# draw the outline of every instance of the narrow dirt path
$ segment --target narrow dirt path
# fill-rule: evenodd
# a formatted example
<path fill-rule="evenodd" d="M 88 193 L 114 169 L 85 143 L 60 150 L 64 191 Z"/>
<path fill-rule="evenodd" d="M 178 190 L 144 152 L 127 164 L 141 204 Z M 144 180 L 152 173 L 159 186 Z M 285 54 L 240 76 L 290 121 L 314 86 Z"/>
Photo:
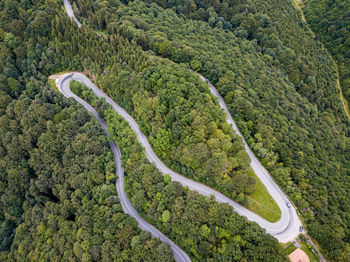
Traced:
<path fill-rule="evenodd" d="M 350 120 L 350 114 L 348 104 L 348 102 L 343 95 L 343 94 L 340 82 L 340 76 L 337 63 L 335 61 L 331 54 L 328 51 L 323 43 L 321 42 L 322 49 L 326 50 L 330 57 L 336 69 L 337 78 L 336 83 L 337 81 L 337 86 L 339 90 L 340 94 L 340 96 L 344 109 L 345 113 Z M 307 22 L 303 11 L 301 7 L 300 8 L 300 3 L 303 3 L 296 0 L 292 0 L 292 1 L 294 4 L 294 5 L 299 11 L 300 12 L 302 21 L 306 23 L 309 31 L 313 37 L 314 38 L 316 37 L 315 33 L 311 30 L 311 28 Z"/>
<path fill-rule="evenodd" d="M 350 119 L 350 114 L 349 109 L 348 102 L 343 95 L 343 94 L 340 82 L 340 77 L 337 63 L 335 61 L 331 55 L 330 54 L 331 59 L 333 62 L 336 69 L 337 79 L 337 86 L 339 90 L 340 94 L 340 97 L 346 114 L 349 119 Z"/>

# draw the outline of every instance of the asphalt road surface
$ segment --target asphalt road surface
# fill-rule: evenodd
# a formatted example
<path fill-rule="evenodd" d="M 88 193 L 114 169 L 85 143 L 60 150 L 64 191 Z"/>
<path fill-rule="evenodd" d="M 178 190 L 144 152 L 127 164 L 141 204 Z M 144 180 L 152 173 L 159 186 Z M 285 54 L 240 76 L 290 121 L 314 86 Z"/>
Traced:
<path fill-rule="evenodd" d="M 178 262 L 186 262 L 191 261 L 188 255 L 179 247 L 150 224 L 143 219 L 139 215 L 128 198 L 124 190 L 124 176 L 121 158 L 121 154 L 119 149 L 114 141 L 110 141 L 109 143 L 114 155 L 116 167 L 116 171 L 117 179 L 116 186 L 119 198 L 124 212 L 131 216 L 135 218 L 139 226 L 142 230 L 147 231 L 151 233 L 153 237 L 158 237 L 162 241 L 170 245 L 173 251 L 175 260 Z M 94 108 L 85 101 L 79 97 L 72 93 L 69 87 L 69 83 L 72 79 L 77 80 L 83 83 L 87 83 L 83 81 L 85 77 L 79 74 L 73 73 L 75 74 L 66 74 L 56 80 L 56 85 L 65 97 L 71 97 L 81 104 L 86 109 L 91 112 L 98 121 L 101 126 L 105 132 L 106 136 L 109 136 L 106 130 L 107 126 L 104 120 L 100 118 Z"/>
<path fill-rule="evenodd" d="M 217 98 L 221 107 L 226 113 L 227 117 L 227 121 L 242 139 L 244 143 L 245 148 L 251 159 L 251 166 L 257 176 L 265 186 L 271 196 L 275 200 L 281 211 L 281 217 L 276 223 L 271 223 L 225 196 L 221 193 L 205 185 L 182 176 L 165 166 L 153 151 L 146 137 L 141 131 L 135 120 L 123 109 L 99 89 L 87 78 L 83 74 L 77 73 L 67 73 L 56 80 L 56 84 L 60 91 L 67 97 L 72 97 L 81 104 L 95 116 L 103 128 L 106 129 L 106 124 L 103 120 L 99 118 L 95 110 L 86 102 L 72 93 L 69 88 L 69 81 L 73 79 L 85 84 L 89 88 L 99 97 L 104 97 L 117 113 L 125 119 L 136 134 L 138 140 L 145 149 L 145 153 L 148 160 L 152 163 L 164 174 L 169 174 L 173 181 L 177 181 L 195 191 L 207 196 L 214 195 L 219 202 L 230 204 L 235 210 L 239 214 L 248 218 L 248 220 L 256 222 L 270 234 L 280 241 L 285 243 L 294 240 L 299 234 L 299 227 L 302 225 L 298 217 L 294 206 L 287 207 L 286 203 L 290 203 L 288 198 L 274 181 L 271 176 L 258 160 L 250 149 L 236 125 L 222 98 L 214 86 L 209 83 L 203 76 L 199 75 L 202 80 L 208 83 L 208 88 L 213 95 Z M 133 217 L 137 220 L 141 229 L 151 232 L 153 236 L 158 237 L 165 242 L 171 245 L 174 252 L 175 259 L 178 261 L 191 261 L 186 253 L 177 246 L 156 229 L 141 218 L 133 207 L 131 203 L 126 196 L 124 189 L 123 171 L 121 166 L 120 153 L 115 143 L 110 141 L 110 144 L 114 154 L 117 167 L 117 174 L 118 178 L 117 187 L 118 192 L 124 211 Z M 76 22 L 80 28 L 81 25 L 74 16 L 69 0 L 64 0 L 64 5 L 68 16 Z"/>
<path fill-rule="evenodd" d="M 187 186 L 192 190 L 198 191 L 199 193 L 207 196 L 214 195 L 219 202 L 230 204 L 240 215 L 245 216 L 251 221 L 258 223 L 262 227 L 266 229 L 266 232 L 277 238 L 281 242 L 285 242 L 292 241 L 299 233 L 299 227 L 301 224 L 297 216 L 295 208 L 292 205 L 289 209 L 286 204 L 289 200 L 276 184 L 268 173 L 256 158 L 244 141 L 246 149 L 252 160 L 251 165 L 256 174 L 268 190 L 272 197 L 276 202 L 280 208 L 282 214 L 280 220 L 274 223 L 271 223 L 227 197 L 221 193 L 207 186 L 180 175 L 167 167 L 163 163 L 156 155 L 152 149 L 146 137 L 141 131 L 135 120 L 122 108 L 98 88 L 86 77 L 82 74 L 78 73 L 70 73 L 61 76 L 57 81 L 57 85 L 60 91 L 67 97 L 72 97 L 87 108 L 91 108 L 87 103 L 72 93 L 69 88 L 68 81 L 73 79 L 82 83 L 92 90 L 97 97 L 102 97 L 112 106 L 115 111 L 127 121 L 132 129 L 136 134 L 138 140 L 145 149 L 145 154 L 149 161 L 155 165 L 163 174 L 170 174 L 172 180 L 180 182 L 183 186 Z M 227 110 L 226 106 L 214 87 L 210 84 L 210 89 L 213 94 L 217 96 L 222 107 Z M 227 120 L 239 135 L 241 135 L 230 115 L 231 114 L 227 114 Z"/>
<path fill-rule="evenodd" d="M 80 26 L 81 28 L 81 23 L 77 20 L 73 12 L 72 7 L 69 1 L 70 0 L 64 0 L 64 6 L 67 14 L 69 18 L 75 21 L 79 28 Z"/>

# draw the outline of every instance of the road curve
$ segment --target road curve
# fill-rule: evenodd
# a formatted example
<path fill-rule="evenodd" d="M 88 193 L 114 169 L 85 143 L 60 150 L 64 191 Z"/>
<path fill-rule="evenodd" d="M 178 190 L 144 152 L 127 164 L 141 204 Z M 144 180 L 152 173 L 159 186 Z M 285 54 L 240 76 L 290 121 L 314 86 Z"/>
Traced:
<path fill-rule="evenodd" d="M 131 202 L 126 195 L 124 188 L 124 171 L 122 166 L 121 155 L 120 151 L 114 141 L 109 141 L 109 144 L 114 156 L 115 160 L 117 180 L 116 185 L 117 190 L 123 210 L 126 213 L 132 217 L 134 217 L 138 223 L 138 225 L 142 230 L 147 231 L 151 233 L 153 237 L 157 237 L 162 241 L 170 245 L 173 251 L 175 260 L 178 262 L 190 262 L 191 260 L 185 252 L 153 226 L 140 217 L 138 213 L 133 206 Z M 82 105 L 86 110 L 90 111 L 97 120 L 105 132 L 105 133 L 108 138 L 107 127 L 106 122 L 98 116 L 98 114 L 95 109 L 84 100 L 79 97 L 70 91 L 69 84 L 72 79 L 85 83 L 81 80 L 81 76 L 75 79 L 76 73 L 65 74 L 56 80 L 56 84 L 62 94 L 68 98 L 72 97 L 75 100 Z"/>
<path fill-rule="evenodd" d="M 278 224 L 281 220 L 286 226 L 284 230 L 282 224 L 279 232 L 275 232 L 274 236 L 281 242 L 287 242 L 292 240 L 300 234 L 299 229 L 302 224 L 297 214 L 294 205 L 288 208 L 286 204 L 287 202 L 291 202 L 288 197 L 279 187 L 275 182 L 272 177 L 259 161 L 251 150 L 238 128 L 233 119 L 223 99 L 219 93 L 213 85 L 201 75 L 197 74 L 200 76 L 201 80 L 208 83 L 210 91 L 213 95 L 217 97 L 219 103 L 221 108 L 225 111 L 227 118 L 226 120 L 228 124 L 230 124 L 236 133 L 242 138 L 246 152 L 247 152 L 251 160 L 250 166 L 254 171 L 256 175 L 265 186 L 272 197 L 275 201 L 279 207 L 281 211 L 281 216 L 280 220 L 273 224 Z M 260 225 L 266 229 L 263 225 L 258 222 Z"/>
<path fill-rule="evenodd" d="M 72 9 L 72 7 L 69 1 L 70 0 L 64 0 L 64 6 L 67 14 L 69 18 L 73 20 L 78 26 L 79 28 L 81 27 L 81 23 L 77 20 Z"/>
<path fill-rule="evenodd" d="M 173 181 L 179 181 L 183 186 L 187 186 L 192 190 L 198 191 L 200 193 L 207 196 L 214 195 L 219 202 L 230 204 L 234 208 L 236 212 L 243 216 L 246 216 L 249 220 L 257 223 L 266 230 L 266 232 L 275 237 L 281 242 L 286 242 L 294 240 L 299 235 L 299 227 L 302 225 L 297 215 L 296 210 L 292 205 L 289 209 L 286 205 L 286 202 L 290 202 L 288 198 L 278 186 L 270 175 L 258 160 L 250 149 L 236 125 L 222 98 L 214 86 L 207 81 L 203 76 L 199 75 L 202 81 L 208 82 L 210 92 L 216 96 L 221 107 L 226 113 L 227 117 L 227 121 L 232 127 L 238 135 L 242 137 L 246 151 L 249 155 L 251 159 L 251 166 L 257 176 L 266 187 L 269 193 L 276 202 L 281 211 L 281 217 L 276 223 L 271 223 L 256 214 L 233 201 L 219 192 L 207 186 L 195 181 L 193 181 L 173 171 L 163 164 L 153 151 L 146 137 L 141 131 L 137 123 L 130 115 L 99 89 L 87 78 L 84 75 L 77 73 L 63 75 L 58 80 L 62 82 L 66 78 L 72 78 L 83 83 L 89 88 L 99 97 L 104 97 L 109 104 L 113 107 L 116 112 L 124 118 L 135 132 L 140 143 L 145 149 L 145 153 L 150 162 L 154 164 L 163 174 L 170 174 Z M 81 26 L 73 14 L 72 9 L 68 0 L 64 0 L 66 11 L 70 18 L 77 22 L 77 26 Z M 69 87 L 64 88 L 64 86 L 58 83 L 58 87 L 63 94 L 69 97 L 75 95 L 70 92 Z"/>
<path fill-rule="evenodd" d="M 163 163 L 156 155 L 152 149 L 146 137 L 141 131 L 137 123 L 129 114 L 98 88 L 86 77 L 82 74 L 78 73 L 70 73 L 61 76 L 58 80 L 57 85 L 59 89 L 65 96 L 75 98 L 80 104 L 85 102 L 78 97 L 77 97 L 70 91 L 68 83 L 65 79 L 73 79 L 82 83 L 92 90 L 96 96 L 105 98 L 106 102 L 110 104 L 115 111 L 127 121 L 132 129 L 136 134 L 138 140 L 145 149 L 145 154 L 149 161 L 155 165 L 160 170 L 162 174 L 170 174 L 173 181 L 179 182 L 184 186 L 188 186 L 189 188 L 207 196 L 214 195 L 219 202 L 230 204 L 240 215 L 245 216 L 251 221 L 257 222 L 262 227 L 266 229 L 266 232 L 277 238 L 280 242 L 287 242 L 292 240 L 298 235 L 300 223 L 294 208 L 287 208 L 284 203 L 288 201 L 286 197 L 280 189 L 273 186 L 273 181 L 264 168 L 261 167 L 254 156 L 251 163 L 252 167 L 261 177 L 262 182 L 267 186 L 271 195 L 280 206 L 282 213 L 281 219 L 275 223 L 270 223 L 253 212 L 235 202 L 221 193 L 207 186 L 180 175 L 167 167 Z M 232 119 L 229 114 L 228 121 L 232 125 Z M 211 85 L 211 91 L 215 93 L 216 89 Z M 247 153 L 252 154 L 248 147 Z M 219 101 L 222 99 L 219 95 Z"/>

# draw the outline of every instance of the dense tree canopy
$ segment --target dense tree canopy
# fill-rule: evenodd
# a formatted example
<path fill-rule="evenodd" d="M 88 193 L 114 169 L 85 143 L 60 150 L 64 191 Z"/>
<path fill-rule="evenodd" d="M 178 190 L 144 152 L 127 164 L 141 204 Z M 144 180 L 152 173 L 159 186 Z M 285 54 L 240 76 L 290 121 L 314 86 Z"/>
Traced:
<path fill-rule="evenodd" d="M 121 150 L 123 162 L 126 174 L 126 190 L 135 207 L 144 217 L 167 235 L 190 255 L 193 261 L 285 261 L 285 251 L 272 236 L 268 235 L 255 223 L 249 222 L 233 212 L 233 208 L 227 204 L 219 204 L 215 199 L 203 196 L 194 191 L 190 191 L 179 183 L 169 181 L 166 176 L 162 176 L 156 168 L 150 164 L 143 153 L 143 149 L 138 142 L 134 133 L 125 121 L 111 109 L 104 113 L 107 120 L 108 131 L 116 141 Z"/>
<path fill-rule="evenodd" d="M 207 88 L 187 68 L 200 72 L 217 86 L 250 146 L 285 191 L 299 207 L 309 232 L 320 244 L 328 258 L 339 261 L 348 261 L 350 232 L 350 155 L 349 124 L 344 115 L 336 87 L 334 66 L 318 42 L 313 40 L 289 1 L 276 0 L 224 1 L 75 1 L 73 7 L 79 19 L 85 24 L 81 29 L 70 21 L 57 1 L 26 1 L 0 0 L 0 109 L 2 134 L 0 147 L 1 169 L 0 191 L 1 197 L 1 258 L 22 259 L 25 255 L 33 260 L 53 258 L 64 260 L 68 255 L 80 260 L 135 256 L 139 253 L 154 260 L 158 253 L 166 260 L 171 256 L 169 248 L 138 230 L 134 222 L 122 213 L 111 184 L 106 179 L 107 172 L 112 172 L 107 143 L 100 130 L 81 109 L 45 89 L 48 74 L 65 70 L 87 70 L 96 77 L 103 89 L 136 118 L 157 153 L 169 166 L 195 179 L 203 181 L 233 197 L 240 192 L 248 194 L 255 189 L 247 176 L 247 160 L 240 139 L 224 124 L 224 117 Z M 273 238 L 269 237 L 255 224 L 248 224 L 228 207 L 189 191 L 161 176 L 144 158 L 137 143 L 128 148 L 134 136 L 120 119 L 110 116 L 114 135 L 122 148 L 127 173 L 127 188 L 134 204 L 142 215 L 172 238 L 197 260 L 282 260 L 284 254 Z M 346 29 L 346 12 L 339 23 L 331 16 L 329 23 L 335 23 L 333 38 Z M 346 37 L 336 42 L 337 49 L 346 49 Z M 92 232 L 97 235 L 97 243 L 90 239 Z M 164 57 L 181 64 L 174 66 Z M 209 214 L 201 206 L 213 209 Z M 341 79 L 346 83 L 346 70 Z M 150 245 L 150 249 L 135 251 Z M 127 160 L 138 165 L 129 166 Z"/>
<path fill-rule="evenodd" d="M 328 258 L 348 260 L 348 255 L 350 230 L 349 219 L 350 157 L 349 122 L 344 113 L 337 90 L 335 68 L 328 54 L 322 48 L 319 42 L 315 41 L 300 18 L 299 12 L 292 6 L 291 2 L 278 0 L 258 1 L 180 1 L 112 1 L 103 5 L 98 1 L 89 1 L 95 13 L 102 9 L 109 14 L 105 26 L 100 28 L 108 34 L 117 32 L 130 41 L 138 44 L 144 49 L 177 62 L 188 64 L 192 69 L 200 72 L 217 86 L 249 144 L 280 185 L 290 196 L 297 205 L 302 213 L 310 234 L 318 240 Z M 78 2 L 75 8 L 82 21 L 96 27 L 93 12 L 82 13 Z"/>
<path fill-rule="evenodd" d="M 63 49 L 64 57 L 70 57 L 74 55 L 73 60 L 79 62 L 81 55 L 89 57 L 86 62 L 86 66 L 93 65 L 92 70 L 98 77 L 100 85 L 114 100 L 131 114 L 139 123 L 143 132 L 149 136 L 151 144 L 159 157 L 174 170 L 218 189 L 230 197 L 236 199 L 241 192 L 240 202 L 250 206 L 244 194 L 251 194 L 254 190 L 255 180 L 253 176 L 248 177 L 252 172 L 249 168 L 250 159 L 244 150 L 242 141 L 225 121 L 225 116 L 221 110 L 214 96 L 210 94 L 208 86 L 200 80 L 197 76 L 182 65 L 173 64 L 145 52 L 134 43 L 113 34 L 110 36 L 113 44 L 105 44 L 105 39 L 97 38 L 93 31 L 85 32 L 75 31 L 71 39 L 67 40 L 70 35 L 58 35 L 60 41 L 69 41 L 72 45 L 71 50 L 79 50 L 78 54 L 72 54 L 70 50 Z M 244 180 L 234 179 L 238 176 L 244 176 L 251 181 L 248 191 L 240 182 Z M 80 43 L 81 38 L 75 35 L 87 34 L 94 39 L 89 43 Z M 100 51 L 99 55 L 93 54 L 88 49 L 103 45 L 104 50 Z M 56 20 L 56 27 L 60 27 L 65 21 Z M 106 60 L 104 56 L 105 52 L 111 54 Z M 99 77 L 100 73 L 104 77 Z"/>
<path fill-rule="evenodd" d="M 3 134 L 1 141 L 2 156 L 0 160 L 1 170 L 1 186 L 0 190 L 1 202 L 1 260 L 9 259 L 20 260 L 68 260 L 73 259 L 85 261 L 91 260 L 112 260 L 117 257 L 124 261 L 169 261 L 173 258 L 170 247 L 139 230 L 136 222 L 124 213 L 119 202 L 113 182 L 115 178 L 113 157 L 103 132 L 96 121 L 91 121 L 91 117 L 80 106 L 72 105 L 43 86 L 44 90 L 32 100 L 26 94 L 13 101 L 5 93 L 0 97 L 8 103 L 1 117 L 1 130 Z"/>
<path fill-rule="evenodd" d="M 308 23 L 310 23 L 312 29 L 321 40 L 321 41 L 325 43 L 327 48 L 335 59 L 340 73 L 340 80 L 344 95 L 348 102 L 350 101 L 350 1 L 348 0 L 337 1 L 321 0 L 317 0 L 313 1 L 307 1 L 304 10 Z"/>
<path fill-rule="evenodd" d="M 173 257 L 170 246 L 140 230 L 135 220 L 124 213 L 118 199 L 114 185 L 115 177 L 114 160 L 105 136 L 97 122 L 80 106 L 70 102 L 49 87 L 47 79 L 42 74 L 57 69 L 60 65 L 53 43 L 49 41 L 47 30 L 51 32 L 50 21 L 54 16 L 55 10 L 50 8 L 50 2 L 46 5 L 37 0 L 35 6 L 29 2 L 6 1 L 0 5 L 1 11 L 0 47 L 1 51 L 0 77 L 1 81 L 0 92 L 0 261 L 112 261 L 118 259 L 118 261 L 171 261 Z"/>
<path fill-rule="evenodd" d="M 121 150 L 123 165 L 125 173 L 125 189 L 137 211 L 188 253 L 193 261 L 221 260 L 226 261 L 240 261 L 245 259 L 249 261 L 255 260 L 260 261 L 285 261 L 285 252 L 274 238 L 266 234 L 257 224 L 249 222 L 233 212 L 233 208 L 227 204 L 219 204 L 215 199 L 202 196 L 176 182 L 171 182 L 171 177 L 167 175 L 163 176 L 154 166 L 150 164 L 144 154 L 143 149 L 137 140 L 135 134 L 123 119 L 101 99 L 97 99 L 92 90 L 88 90 L 84 85 L 73 80 L 70 85 L 71 90 L 94 106 L 101 117 L 107 120 L 107 131 L 116 142 Z M 235 177 L 243 181 L 246 176 L 240 175 Z"/>

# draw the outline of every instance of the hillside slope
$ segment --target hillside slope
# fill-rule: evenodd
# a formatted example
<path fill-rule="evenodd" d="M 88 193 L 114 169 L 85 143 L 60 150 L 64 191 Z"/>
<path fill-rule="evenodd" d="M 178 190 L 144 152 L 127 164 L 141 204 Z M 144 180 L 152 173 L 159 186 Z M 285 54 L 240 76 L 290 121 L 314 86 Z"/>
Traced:
<path fill-rule="evenodd" d="M 186 63 L 195 70 L 200 72 L 217 86 L 249 144 L 277 181 L 299 207 L 308 226 L 308 230 L 312 236 L 316 238 L 329 258 L 347 259 L 347 250 L 349 238 L 349 169 L 350 164 L 349 151 L 349 122 L 344 112 L 337 88 L 335 66 L 319 42 L 315 41 L 300 18 L 300 13 L 292 6 L 291 2 L 279 0 L 263 1 L 193 1 L 135 1 L 111 2 L 105 5 L 91 1 L 84 7 L 76 8 L 81 20 L 109 33 L 118 32 L 131 41 L 135 41 L 145 49 L 178 62 Z M 97 20 L 98 13 L 104 13 L 107 19 Z"/>
<path fill-rule="evenodd" d="M 349 111 L 350 91 L 350 30 L 350 0 L 342 1 L 336 1 L 316 0 L 314 1 L 306 1 L 304 11 L 306 18 L 312 29 L 324 44 L 336 61 L 340 75 L 340 81 L 344 96 L 348 102 L 346 104 Z"/>

